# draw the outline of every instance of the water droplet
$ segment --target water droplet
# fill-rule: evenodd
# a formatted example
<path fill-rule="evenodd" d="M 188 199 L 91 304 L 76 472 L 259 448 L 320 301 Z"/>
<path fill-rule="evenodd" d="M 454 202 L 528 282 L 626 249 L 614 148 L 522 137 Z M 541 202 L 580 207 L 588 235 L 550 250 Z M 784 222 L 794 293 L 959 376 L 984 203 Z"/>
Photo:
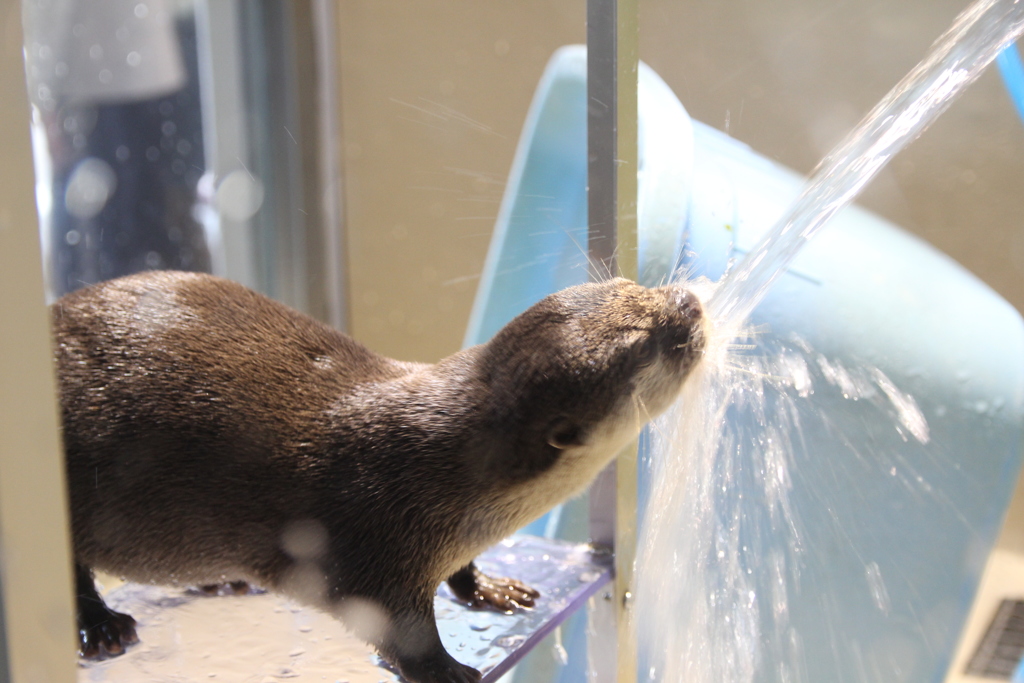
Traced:
<path fill-rule="evenodd" d="M 877 562 L 870 562 L 865 567 L 865 574 L 875 606 L 884 614 L 887 615 L 890 608 L 890 600 Z"/>
<path fill-rule="evenodd" d="M 116 175 L 107 162 L 99 158 L 89 157 L 80 162 L 75 168 L 69 179 L 65 193 L 65 205 L 69 213 L 77 218 L 86 219 L 96 216 L 103 208 L 116 188 L 117 182 Z"/>
<path fill-rule="evenodd" d="M 503 636 L 495 639 L 494 644 L 505 649 L 513 649 L 520 646 L 526 639 L 526 635 L 509 635 L 507 636 Z"/>
<path fill-rule="evenodd" d="M 231 172 L 221 181 L 216 191 L 216 206 L 228 218 L 239 221 L 248 220 L 259 210 L 263 203 L 264 197 L 264 190 L 261 182 L 244 170 L 239 169 Z"/>

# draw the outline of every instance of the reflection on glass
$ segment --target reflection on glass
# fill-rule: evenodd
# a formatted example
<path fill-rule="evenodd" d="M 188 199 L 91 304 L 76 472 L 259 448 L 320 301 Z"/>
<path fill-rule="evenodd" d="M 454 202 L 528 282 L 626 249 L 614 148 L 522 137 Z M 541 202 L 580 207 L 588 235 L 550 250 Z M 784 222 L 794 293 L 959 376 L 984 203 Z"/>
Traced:
<path fill-rule="evenodd" d="M 25 3 L 26 59 L 35 130 L 33 135 L 37 170 L 37 190 L 50 297 L 55 297 L 88 284 L 145 269 L 211 270 L 210 253 L 202 224 L 196 219 L 197 187 L 205 172 L 194 18 L 191 3 L 170 3 L 159 0 L 31 0 Z"/>

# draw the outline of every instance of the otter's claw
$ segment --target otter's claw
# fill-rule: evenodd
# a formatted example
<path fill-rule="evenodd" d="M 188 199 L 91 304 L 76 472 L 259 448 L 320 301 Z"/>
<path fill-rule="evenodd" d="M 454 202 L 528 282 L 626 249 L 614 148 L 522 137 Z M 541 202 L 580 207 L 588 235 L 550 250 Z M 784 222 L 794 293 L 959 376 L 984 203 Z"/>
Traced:
<path fill-rule="evenodd" d="M 539 592 L 514 579 L 490 577 L 479 570 L 471 563 L 448 578 L 448 584 L 457 598 L 477 607 L 492 607 L 502 611 L 511 611 L 518 607 L 534 607 L 536 597 L 540 596 Z"/>
<path fill-rule="evenodd" d="M 103 601 L 96 590 L 91 571 L 88 567 L 75 563 L 77 618 L 81 655 L 86 658 L 102 659 L 123 654 L 127 647 L 139 641 L 135 628 L 136 622 L 131 616 L 111 610 Z"/>
<path fill-rule="evenodd" d="M 535 603 L 535 598 L 539 597 L 539 592 L 513 579 L 490 577 L 481 573 L 477 582 L 477 587 L 473 594 L 472 599 L 473 604 L 478 607 L 491 606 L 503 611 L 508 611 L 520 607 L 533 607 Z"/>
<path fill-rule="evenodd" d="M 102 659 L 123 654 L 127 646 L 137 643 L 139 639 L 135 630 L 136 622 L 130 615 L 119 613 L 104 607 L 105 614 L 101 614 L 99 610 L 93 610 L 88 619 L 79 619 L 80 652 L 83 657 L 93 659 Z"/>

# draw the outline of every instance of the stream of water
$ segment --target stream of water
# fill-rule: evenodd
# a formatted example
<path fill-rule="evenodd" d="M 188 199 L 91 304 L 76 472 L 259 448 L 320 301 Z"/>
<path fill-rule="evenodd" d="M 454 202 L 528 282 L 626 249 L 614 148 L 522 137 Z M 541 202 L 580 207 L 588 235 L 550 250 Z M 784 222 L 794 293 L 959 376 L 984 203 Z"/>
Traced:
<path fill-rule="evenodd" d="M 779 275 L 808 241 L 840 210 L 852 201 L 896 153 L 918 137 L 995 58 L 1008 45 L 1024 33 L 1024 5 L 1017 0 L 979 0 L 968 7 L 942 36 L 937 39 L 928 55 L 891 90 L 842 142 L 819 163 L 799 198 L 751 252 L 725 278 L 708 303 L 711 319 L 736 322 L 747 318 Z"/>
<path fill-rule="evenodd" d="M 928 420 L 945 414 L 945 406 L 920 405 L 878 366 L 828 356 L 794 333 L 782 339 L 747 324 L 752 312 L 802 247 L 877 174 L 898 151 L 917 137 L 1024 28 L 1024 5 L 1010 0 L 983 0 L 972 4 L 934 44 L 928 56 L 894 88 L 817 168 L 799 198 L 751 252 L 716 285 L 697 283 L 714 330 L 705 361 L 688 383 L 678 404 L 654 424 L 648 477 L 653 484 L 643 515 L 637 567 L 637 613 L 642 672 L 652 681 L 703 683 L 942 680 L 929 666 L 947 661 L 958 636 L 949 625 L 963 598 L 939 587 L 956 583 L 921 557 L 897 560 L 872 553 L 916 524 L 944 529 L 953 543 L 984 537 L 960 512 L 984 491 L 963 482 L 954 450 Z M 814 487 L 822 482 L 854 489 L 848 500 L 830 499 Z M 829 453 L 819 453 L 821 443 L 831 444 Z"/>

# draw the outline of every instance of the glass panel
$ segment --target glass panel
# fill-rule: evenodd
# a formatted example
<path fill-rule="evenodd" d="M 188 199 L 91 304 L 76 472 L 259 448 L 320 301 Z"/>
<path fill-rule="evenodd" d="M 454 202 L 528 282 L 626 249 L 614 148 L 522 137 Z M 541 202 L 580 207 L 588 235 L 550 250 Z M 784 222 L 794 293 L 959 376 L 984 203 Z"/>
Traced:
<path fill-rule="evenodd" d="M 144 3 L 34 2 L 26 4 L 28 74 L 32 99 L 38 199 L 50 294 L 53 298 L 87 284 L 146 269 L 211 270 L 210 238 L 197 210 L 200 183 L 206 172 L 200 99 L 194 11 L 188 4 L 176 7 L 158 0 Z"/>
<path fill-rule="evenodd" d="M 320 173 L 318 77 L 311 2 L 246 2 L 33 0 L 25 2 L 27 70 L 33 109 L 33 139 L 37 173 L 37 194 L 50 300 L 84 285 L 147 269 L 195 270 L 225 275 L 326 320 L 339 292 L 326 292 L 327 263 L 335 261 L 337 238 L 324 236 Z"/>

